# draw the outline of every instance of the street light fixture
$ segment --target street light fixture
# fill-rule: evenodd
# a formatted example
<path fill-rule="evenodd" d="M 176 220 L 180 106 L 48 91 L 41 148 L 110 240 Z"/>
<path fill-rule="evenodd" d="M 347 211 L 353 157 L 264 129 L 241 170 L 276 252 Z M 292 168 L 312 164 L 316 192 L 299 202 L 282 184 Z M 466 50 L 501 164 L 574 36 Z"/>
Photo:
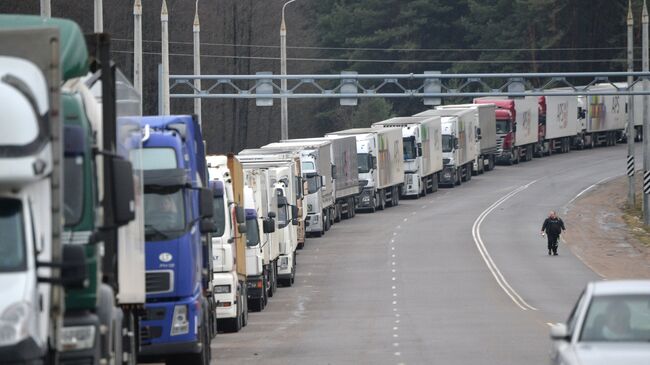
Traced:
<path fill-rule="evenodd" d="M 286 75 L 287 73 L 286 35 L 285 10 L 287 6 L 297 0 L 289 0 L 282 7 L 280 32 L 281 50 L 281 75 Z M 288 108 L 286 96 L 281 97 L 281 140 L 285 140 L 288 139 Z M 287 91 L 287 79 L 281 79 L 281 91 L 285 96 Z"/>

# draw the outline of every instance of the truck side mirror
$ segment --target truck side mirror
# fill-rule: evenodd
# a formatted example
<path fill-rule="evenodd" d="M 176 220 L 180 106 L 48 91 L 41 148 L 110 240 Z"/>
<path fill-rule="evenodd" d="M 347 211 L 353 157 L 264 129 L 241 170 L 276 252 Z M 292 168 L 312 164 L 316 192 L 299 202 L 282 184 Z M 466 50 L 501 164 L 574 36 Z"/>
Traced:
<path fill-rule="evenodd" d="M 269 218 L 264 220 L 263 221 L 263 233 L 274 233 L 275 231 L 275 221 L 273 218 Z"/>
<path fill-rule="evenodd" d="M 373 156 L 372 157 L 372 163 L 373 169 L 377 169 L 377 157 Z"/>
<path fill-rule="evenodd" d="M 423 144 L 419 143 L 417 145 L 417 156 L 419 157 L 423 155 L 423 150 L 422 145 Z"/>
<path fill-rule="evenodd" d="M 246 221 L 245 216 L 245 212 L 244 208 L 240 206 L 236 206 L 235 209 L 236 219 L 237 223 L 241 224 L 243 223 L 244 225 Z M 243 231 L 245 232 L 245 228 Z"/>
<path fill-rule="evenodd" d="M 454 137 L 454 149 L 458 149 L 459 147 L 459 141 L 457 137 Z"/>
<path fill-rule="evenodd" d="M 326 177 L 321 175 L 320 178 L 320 180 L 321 188 L 324 189 L 326 188 Z"/>
<path fill-rule="evenodd" d="M 62 286 L 66 289 L 83 289 L 87 287 L 89 283 L 89 277 L 87 269 L 87 265 L 84 246 L 71 244 L 65 244 L 63 247 L 63 264 L 61 270 Z"/>
<path fill-rule="evenodd" d="M 292 204 L 291 209 L 292 218 L 297 219 L 299 215 L 299 210 L 297 206 L 293 205 Z"/>
<path fill-rule="evenodd" d="M 242 234 L 247 232 L 247 223 L 243 222 L 245 223 L 238 223 L 237 228 L 239 233 Z"/>
<path fill-rule="evenodd" d="M 512 130 L 514 134 L 515 132 L 516 134 L 517 128 L 517 124 L 515 123 L 514 122 Z"/>
<path fill-rule="evenodd" d="M 331 174 L 333 179 L 336 179 L 337 178 L 336 165 L 332 165 L 331 168 Z"/>
<path fill-rule="evenodd" d="M 113 191 L 113 200 L 114 222 L 117 226 L 122 226 L 135 219 L 135 192 L 133 180 L 133 169 L 130 161 L 116 157 L 111 159 L 112 175 L 112 179 L 111 183 Z"/>
<path fill-rule="evenodd" d="M 213 220 L 209 218 L 202 218 L 200 222 L 200 226 L 199 229 L 201 234 L 211 233 L 216 231 L 217 227 Z"/>
<path fill-rule="evenodd" d="M 272 219 L 276 217 L 276 213 L 274 212 L 269 212 L 268 214 L 268 218 L 271 218 Z"/>
<path fill-rule="evenodd" d="M 477 135 L 477 139 L 480 140 L 482 139 L 481 130 L 481 129 L 479 126 L 476 131 Z"/>
<path fill-rule="evenodd" d="M 201 218 L 212 218 L 214 213 L 213 208 L 213 195 L 211 190 L 206 188 L 201 188 L 199 191 L 199 214 Z"/>

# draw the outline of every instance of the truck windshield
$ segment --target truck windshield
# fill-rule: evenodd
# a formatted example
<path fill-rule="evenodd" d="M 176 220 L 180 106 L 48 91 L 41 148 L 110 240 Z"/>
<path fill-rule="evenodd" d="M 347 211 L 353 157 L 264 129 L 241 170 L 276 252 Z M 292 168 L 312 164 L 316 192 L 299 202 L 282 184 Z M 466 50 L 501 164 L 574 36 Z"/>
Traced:
<path fill-rule="evenodd" d="M 306 178 L 308 186 L 308 194 L 312 194 L 317 192 L 320 186 L 320 176 L 316 174 L 312 174 L 314 175 L 307 175 Z"/>
<path fill-rule="evenodd" d="M 66 226 L 73 226 L 79 223 L 82 217 L 83 209 L 84 188 L 83 177 L 83 157 L 79 156 L 70 156 L 64 158 L 64 220 Z"/>
<path fill-rule="evenodd" d="M 313 171 L 315 170 L 314 163 L 310 161 L 305 161 L 301 162 L 301 169 L 304 171 Z"/>
<path fill-rule="evenodd" d="M 452 152 L 454 148 L 454 137 L 451 135 L 447 135 L 443 134 L 442 137 L 442 151 L 445 152 Z"/>
<path fill-rule="evenodd" d="M 183 189 L 176 189 L 172 191 L 158 192 L 146 192 L 144 201 L 145 203 L 145 234 L 147 240 L 160 240 L 176 238 L 180 236 L 185 230 L 186 225 L 183 193 Z"/>
<path fill-rule="evenodd" d="M 18 199 L 0 198 L 0 272 L 8 272 L 23 271 L 26 269 L 25 238 L 25 233 L 22 211 L 22 204 Z"/>
<path fill-rule="evenodd" d="M 505 134 L 511 131 L 511 122 L 507 120 L 497 120 L 496 123 L 496 133 L 501 134 Z"/>
<path fill-rule="evenodd" d="M 259 244 L 259 232 L 257 218 L 249 218 L 246 223 L 247 229 L 246 235 L 247 239 L 247 247 L 251 247 L 255 246 Z"/>
<path fill-rule="evenodd" d="M 149 147 L 142 150 L 142 159 L 132 159 L 134 162 L 134 169 L 150 170 L 178 168 L 178 163 L 176 159 L 175 150 L 171 148 L 162 147 L 156 148 Z M 141 160 L 142 166 L 137 165 Z"/>
<path fill-rule="evenodd" d="M 358 172 L 361 173 L 368 173 L 372 167 L 372 155 L 368 153 L 359 153 L 357 154 L 358 162 Z"/>
<path fill-rule="evenodd" d="M 224 198 L 222 197 L 217 197 L 213 199 L 213 215 L 212 219 L 215 225 L 215 231 L 211 234 L 215 237 L 221 237 L 225 232 L 225 225 L 226 219 L 225 221 Z"/>
<path fill-rule="evenodd" d="M 417 156 L 417 152 L 415 140 L 412 136 L 408 138 L 404 138 L 403 141 L 403 148 L 404 160 L 411 160 L 416 158 Z"/>

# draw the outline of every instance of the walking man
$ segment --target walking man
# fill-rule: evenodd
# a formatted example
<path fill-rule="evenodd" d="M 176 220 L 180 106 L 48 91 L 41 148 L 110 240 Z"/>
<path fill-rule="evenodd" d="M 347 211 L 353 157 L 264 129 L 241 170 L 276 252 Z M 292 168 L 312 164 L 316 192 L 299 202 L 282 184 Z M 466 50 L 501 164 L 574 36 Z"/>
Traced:
<path fill-rule="evenodd" d="M 558 247 L 558 240 L 561 233 L 566 230 L 563 221 L 557 216 L 555 211 L 550 211 L 548 218 L 545 219 L 542 226 L 541 231 L 542 237 L 545 233 L 547 235 L 548 243 L 548 254 L 558 255 L 557 251 Z"/>

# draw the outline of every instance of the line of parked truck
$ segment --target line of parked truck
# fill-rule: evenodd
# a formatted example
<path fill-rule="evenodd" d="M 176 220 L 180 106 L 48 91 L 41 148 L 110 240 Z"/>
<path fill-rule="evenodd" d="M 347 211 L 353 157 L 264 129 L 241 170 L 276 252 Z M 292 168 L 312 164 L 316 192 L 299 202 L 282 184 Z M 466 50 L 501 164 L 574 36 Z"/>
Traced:
<path fill-rule="evenodd" d="M 171 364 L 210 363 L 212 339 L 220 332 L 237 332 L 248 323 L 248 311 L 262 311 L 281 286 L 292 287 L 297 274 L 297 254 L 309 237 L 322 237 L 335 223 L 361 212 L 373 212 L 398 205 L 401 198 L 417 198 L 436 191 L 439 186 L 453 187 L 494 168 L 497 163 L 511 164 L 576 148 L 611 145 L 624 138 L 627 100 L 619 95 L 580 97 L 552 96 L 515 99 L 479 98 L 472 104 L 446 105 L 411 116 L 380 121 L 367 128 L 336 131 L 319 138 L 290 139 L 229 155 L 208 155 L 198 119 L 190 115 L 140 116 L 139 95 L 110 60 L 110 38 L 102 33 L 84 37 L 76 24 L 64 19 L 0 15 L 0 100 L 3 112 L 0 148 L 0 282 L 4 292 L 0 300 L 0 359 L 7 363 L 36 364 L 132 364 L 150 361 Z"/>

